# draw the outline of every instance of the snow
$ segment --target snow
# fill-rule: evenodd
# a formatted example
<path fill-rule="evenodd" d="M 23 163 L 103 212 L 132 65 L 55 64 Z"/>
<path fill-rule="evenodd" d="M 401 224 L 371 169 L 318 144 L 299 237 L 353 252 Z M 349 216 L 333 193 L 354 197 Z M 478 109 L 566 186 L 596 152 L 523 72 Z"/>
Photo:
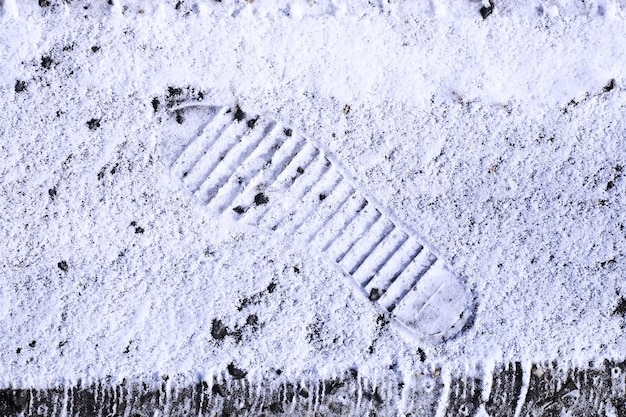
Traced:
<path fill-rule="evenodd" d="M 0 374 L 4 385 L 45 386 L 56 382 L 160 374 L 178 374 L 202 377 L 225 369 L 231 362 L 257 376 L 278 369 L 293 377 L 330 375 L 357 366 L 362 374 L 382 374 L 392 365 L 409 374 L 418 362 L 417 347 L 425 351 L 428 363 L 456 369 L 509 360 L 562 360 L 580 363 L 599 358 L 624 358 L 623 318 L 611 314 L 624 290 L 624 184 L 621 178 L 626 156 L 624 141 L 625 5 L 618 2 L 503 2 L 483 21 L 479 2 L 370 4 L 341 2 L 185 2 L 178 11 L 173 3 L 74 2 L 46 7 L 6 0 L 0 20 L 0 93 L 3 99 L 0 120 L 0 239 L 2 285 L 0 291 Z M 379 311 L 325 258 L 302 247 L 296 236 L 282 236 L 228 222 L 198 207 L 169 173 L 171 157 L 163 144 L 172 120 L 164 109 L 169 86 L 194 96 L 201 90 L 206 104 L 235 106 L 282 122 L 317 142 L 371 195 L 435 249 L 476 295 L 473 327 L 443 345 L 404 337 L 400 328 L 379 325 Z M 213 320 L 220 320 L 231 332 L 219 341 L 211 334 Z M 44 56 L 53 59 L 48 69 L 41 66 Z M 15 91 L 18 80 L 26 83 L 25 91 Z M 156 113 L 151 103 L 156 96 L 161 104 Z"/>

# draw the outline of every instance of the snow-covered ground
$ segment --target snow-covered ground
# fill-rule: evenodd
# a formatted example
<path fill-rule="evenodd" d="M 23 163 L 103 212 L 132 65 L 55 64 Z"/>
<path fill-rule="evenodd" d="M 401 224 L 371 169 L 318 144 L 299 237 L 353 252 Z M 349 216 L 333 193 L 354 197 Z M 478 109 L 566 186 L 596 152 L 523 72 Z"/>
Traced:
<path fill-rule="evenodd" d="M 294 378 L 331 377 L 356 367 L 361 375 L 381 375 L 392 369 L 406 376 L 422 366 L 470 372 L 502 362 L 557 360 L 572 363 L 624 358 L 624 286 L 626 129 L 624 88 L 626 64 L 626 5 L 615 1 L 561 2 L 557 1 L 499 2 L 484 20 L 477 2 L 276 2 L 128 2 L 114 1 L 26 2 L 0 1 L 0 179 L 0 382 L 5 386 L 46 386 L 60 382 L 176 373 L 202 379 L 235 365 L 252 376 L 278 371 Z M 284 123 L 319 144 L 386 210 L 418 233 L 458 273 L 476 299 L 471 326 L 444 344 L 403 337 L 381 317 L 380 311 L 323 255 L 310 250 L 296 238 L 229 222 L 201 208 L 170 173 L 166 132 L 176 123 L 166 103 L 177 95 L 212 105 L 234 106 Z"/>

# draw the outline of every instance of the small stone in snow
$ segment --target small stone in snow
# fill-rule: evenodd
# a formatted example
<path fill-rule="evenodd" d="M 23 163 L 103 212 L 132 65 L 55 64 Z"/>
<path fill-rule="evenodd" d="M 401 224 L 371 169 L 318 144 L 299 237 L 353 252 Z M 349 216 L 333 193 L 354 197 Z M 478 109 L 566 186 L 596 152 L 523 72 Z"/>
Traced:
<path fill-rule="evenodd" d="M 235 367 L 233 363 L 230 363 L 227 367 L 228 373 L 235 379 L 240 379 L 244 378 L 247 374 L 247 372 Z"/>
<path fill-rule="evenodd" d="M 259 193 L 254 197 L 254 201 L 257 206 L 260 205 L 266 204 L 269 202 L 269 198 L 264 194 L 263 193 Z"/>
<path fill-rule="evenodd" d="M 487 7 L 485 6 L 481 7 L 480 12 L 480 13 L 484 20 L 485 19 L 492 14 L 494 7 L 494 3 L 490 0 L 489 2 L 489 6 Z"/>
<path fill-rule="evenodd" d="M 63 272 L 67 272 L 69 268 L 67 263 L 64 259 L 63 261 L 61 261 L 57 264 L 58 268 L 62 270 Z"/>
<path fill-rule="evenodd" d="M 603 87 L 604 92 L 609 92 L 614 89 L 615 85 L 615 79 L 611 79 L 607 85 Z"/>
<path fill-rule="evenodd" d="M 48 56 L 44 56 L 41 60 L 41 65 L 45 70 L 50 69 L 54 62 L 53 62 L 52 58 Z"/>
<path fill-rule="evenodd" d="M 238 121 L 241 121 L 245 119 L 245 114 L 238 105 L 237 107 L 236 105 L 236 110 L 235 112 L 234 119 Z"/>
<path fill-rule="evenodd" d="M 15 92 L 18 93 L 25 91 L 27 87 L 27 83 L 26 82 L 21 80 L 17 80 L 15 86 Z"/>
<path fill-rule="evenodd" d="M 87 125 L 90 130 L 95 130 L 100 127 L 100 123 L 101 119 L 97 119 L 93 118 L 87 122 Z"/>
<path fill-rule="evenodd" d="M 212 337 L 215 339 L 219 340 L 224 339 L 224 337 L 228 335 L 228 330 L 226 326 L 218 319 L 214 319 L 212 322 L 211 333 Z"/>

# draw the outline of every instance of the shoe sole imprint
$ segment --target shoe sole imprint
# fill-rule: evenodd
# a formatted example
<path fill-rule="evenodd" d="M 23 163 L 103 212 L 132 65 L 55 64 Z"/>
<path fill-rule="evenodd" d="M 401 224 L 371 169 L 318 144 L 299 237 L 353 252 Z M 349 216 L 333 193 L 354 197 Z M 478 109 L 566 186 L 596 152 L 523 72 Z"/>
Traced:
<path fill-rule="evenodd" d="M 327 256 L 357 283 L 368 298 L 393 315 L 402 326 L 421 339 L 453 337 L 467 324 L 472 306 L 468 292 L 457 276 L 449 270 L 439 257 L 412 232 L 379 206 L 376 201 L 361 191 L 332 158 L 311 140 L 276 121 L 247 116 L 241 109 L 191 103 L 175 106 L 170 114 L 175 121 L 163 125 L 165 137 L 171 150 L 171 173 L 198 202 L 208 210 L 244 223 L 298 237 L 311 247 Z"/>

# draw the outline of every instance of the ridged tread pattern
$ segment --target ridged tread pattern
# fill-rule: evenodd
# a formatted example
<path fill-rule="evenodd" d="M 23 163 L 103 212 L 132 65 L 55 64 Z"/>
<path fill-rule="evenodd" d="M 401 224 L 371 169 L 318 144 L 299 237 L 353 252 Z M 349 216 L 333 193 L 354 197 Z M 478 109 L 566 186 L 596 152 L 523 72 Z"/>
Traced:
<path fill-rule="evenodd" d="M 368 298 L 393 315 L 403 325 L 420 338 L 448 338 L 457 334 L 468 321 L 472 307 L 470 297 L 460 280 L 428 246 L 391 216 L 370 197 L 356 186 L 354 181 L 314 142 L 276 121 L 248 115 L 239 108 L 209 106 L 192 103 L 174 107 L 164 129 L 164 140 L 181 146 L 171 153 L 171 173 L 198 202 L 212 212 L 232 217 L 237 221 L 298 238 L 336 264 L 360 286 Z"/>

